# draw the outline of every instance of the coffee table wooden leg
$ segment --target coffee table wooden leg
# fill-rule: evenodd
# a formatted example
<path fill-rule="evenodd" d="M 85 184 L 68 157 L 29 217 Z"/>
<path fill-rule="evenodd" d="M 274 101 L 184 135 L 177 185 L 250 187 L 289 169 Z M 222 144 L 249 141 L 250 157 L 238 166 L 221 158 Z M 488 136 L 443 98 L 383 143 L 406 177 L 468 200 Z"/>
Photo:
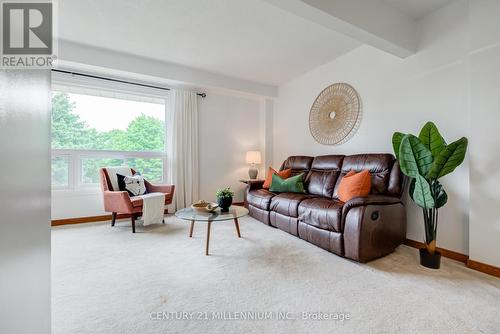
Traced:
<path fill-rule="evenodd" d="M 211 224 L 210 220 L 207 224 L 207 228 L 206 245 L 206 250 L 205 255 L 209 256 L 209 248 L 210 234 Z"/>
<path fill-rule="evenodd" d="M 192 237 L 194 226 L 195 222 L 193 219 L 191 222 L 189 234 L 189 237 Z"/>
<path fill-rule="evenodd" d="M 234 218 L 235 228 L 236 226 L 237 235 L 240 239 L 241 238 L 240 229 L 239 225 L 238 218 Z"/>

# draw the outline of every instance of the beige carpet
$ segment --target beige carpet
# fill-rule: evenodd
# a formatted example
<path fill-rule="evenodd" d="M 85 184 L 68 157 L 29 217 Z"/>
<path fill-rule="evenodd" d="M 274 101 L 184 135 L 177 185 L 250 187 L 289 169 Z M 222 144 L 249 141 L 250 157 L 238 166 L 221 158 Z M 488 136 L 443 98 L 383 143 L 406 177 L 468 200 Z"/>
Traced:
<path fill-rule="evenodd" d="M 204 255 L 205 224 L 195 226 L 194 238 L 188 239 L 188 224 L 169 216 L 167 225 L 140 227 L 134 236 L 128 222 L 120 222 L 112 229 L 108 223 L 86 224 L 54 228 L 52 234 L 52 294 L 53 334 L 147 333 L 500 333 L 500 280 L 466 268 L 460 263 L 443 258 L 442 270 L 436 271 L 419 266 L 417 250 L 402 245 L 394 254 L 366 265 L 355 263 L 332 254 L 279 230 L 268 227 L 248 217 L 241 220 L 242 239 L 237 239 L 232 222 L 213 223 L 210 257 Z M 303 311 L 311 318 L 320 314 L 331 318 L 327 320 L 302 320 Z M 183 318 L 182 312 L 192 320 L 167 319 L 171 317 Z M 236 319 L 247 316 L 265 319 L 249 320 Z M 278 313 L 284 318 L 277 321 Z"/>

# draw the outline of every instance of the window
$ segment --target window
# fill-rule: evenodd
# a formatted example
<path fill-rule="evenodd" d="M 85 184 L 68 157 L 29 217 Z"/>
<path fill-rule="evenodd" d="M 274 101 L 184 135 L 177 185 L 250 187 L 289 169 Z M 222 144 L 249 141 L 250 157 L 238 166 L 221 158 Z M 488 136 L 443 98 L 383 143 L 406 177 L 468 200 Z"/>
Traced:
<path fill-rule="evenodd" d="M 52 99 L 52 187 L 57 188 L 76 188 L 96 185 L 99 181 L 99 168 L 113 166 L 128 166 L 138 171 L 150 181 L 159 182 L 164 179 L 165 145 L 165 108 L 163 100 L 149 97 L 89 89 L 68 88 L 63 89 L 54 89 Z"/>
<path fill-rule="evenodd" d="M 58 187 L 69 187 L 69 158 L 66 156 L 57 156 L 52 159 L 52 185 Z"/>

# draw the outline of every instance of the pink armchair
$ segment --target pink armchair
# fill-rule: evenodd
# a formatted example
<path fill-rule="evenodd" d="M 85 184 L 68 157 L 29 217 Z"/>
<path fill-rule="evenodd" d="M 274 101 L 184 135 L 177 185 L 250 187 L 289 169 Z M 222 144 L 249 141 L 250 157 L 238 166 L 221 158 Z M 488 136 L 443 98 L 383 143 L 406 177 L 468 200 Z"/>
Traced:
<path fill-rule="evenodd" d="M 109 176 L 106 169 L 102 168 L 100 171 L 100 182 L 103 193 L 104 207 L 104 211 L 112 213 L 112 221 L 111 226 L 114 226 L 118 214 L 130 215 L 132 226 L 132 232 L 135 233 L 135 219 L 142 214 L 143 206 L 143 200 L 139 198 L 130 197 L 127 191 L 114 191 L 112 188 Z M 160 192 L 165 194 L 165 204 L 171 204 L 172 202 L 175 186 L 173 185 L 154 185 L 147 181 L 145 181 L 147 192 Z M 133 175 L 136 173 L 134 169 L 131 169 Z M 168 213 L 167 208 L 164 213 Z"/>

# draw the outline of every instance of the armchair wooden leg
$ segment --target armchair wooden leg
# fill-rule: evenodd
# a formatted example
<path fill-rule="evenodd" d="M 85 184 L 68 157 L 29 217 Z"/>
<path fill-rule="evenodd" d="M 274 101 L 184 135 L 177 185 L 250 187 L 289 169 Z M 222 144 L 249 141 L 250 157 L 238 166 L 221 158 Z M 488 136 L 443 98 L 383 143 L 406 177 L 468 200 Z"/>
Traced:
<path fill-rule="evenodd" d="M 133 213 L 131 216 L 132 230 L 133 233 L 137 232 L 135 230 L 135 216 Z"/>
<path fill-rule="evenodd" d="M 112 220 L 111 225 L 112 227 L 115 226 L 115 222 L 116 220 L 117 214 L 116 212 L 112 212 Z"/>
<path fill-rule="evenodd" d="M 164 209 L 164 214 L 168 214 L 168 209 Z M 165 224 L 165 218 L 163 218 L 162 223 Z"/>

